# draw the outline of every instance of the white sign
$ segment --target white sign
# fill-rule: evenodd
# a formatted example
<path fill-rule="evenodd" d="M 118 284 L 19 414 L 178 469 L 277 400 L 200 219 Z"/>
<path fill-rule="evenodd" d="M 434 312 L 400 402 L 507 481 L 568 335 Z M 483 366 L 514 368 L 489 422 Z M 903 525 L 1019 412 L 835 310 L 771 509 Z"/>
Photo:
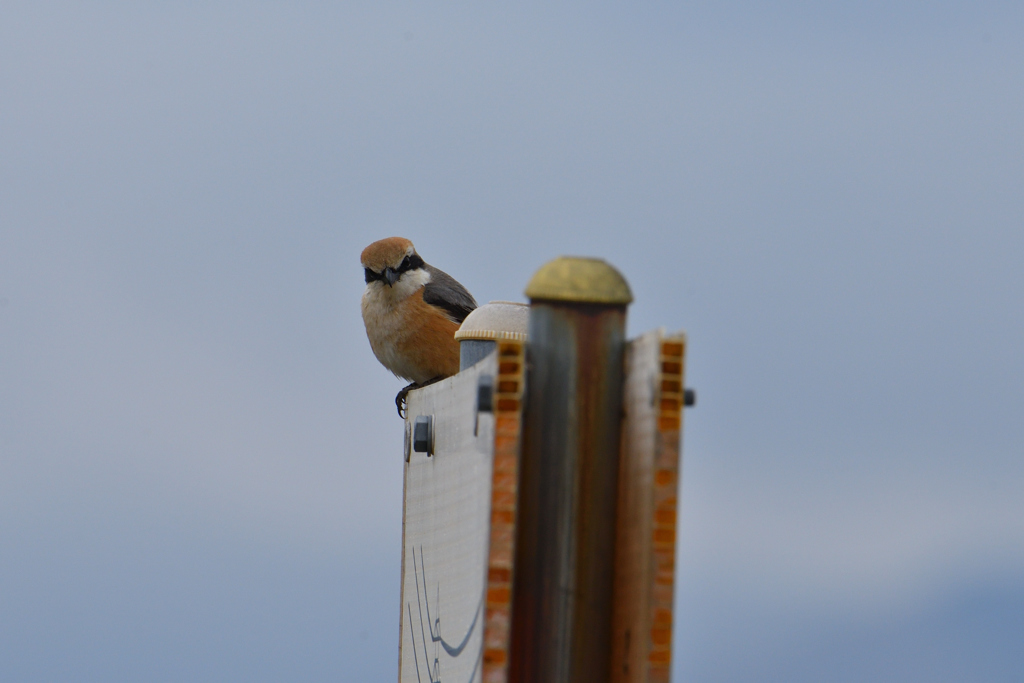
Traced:
<path fill-rule="evenodd" d="M 494 354 L 455 376 L 409 394 L 407 406 L 404 527 L 400 669 L 400 683 L 475 683 L 481 680 L 483 659 L 492 473 L 495 439 L 493 413 L 476 411 L 480 376 L 496 377 L 497 363 Z M 433 421 L 433 453 L 415 451 L 413 432 L 418 417 L 429 418 Z"/>

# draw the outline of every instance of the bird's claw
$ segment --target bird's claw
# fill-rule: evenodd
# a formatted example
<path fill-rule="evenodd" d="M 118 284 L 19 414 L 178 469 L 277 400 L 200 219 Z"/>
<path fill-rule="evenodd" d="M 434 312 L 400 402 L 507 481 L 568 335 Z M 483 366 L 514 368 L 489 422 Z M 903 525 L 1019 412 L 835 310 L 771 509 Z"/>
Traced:
<path fill-rule="evenodd" d="M 413 389 L 418 388 L 418 384 L 414 382 L 401 389 L 396 396 L 395 401 L 399 416 L 403 419 L 406 419 L 407 405 L 407 394 Z"/>
<path fill-rule="evenodd" d="M 395 401 L 399 416 L 404 420 L 407 415 L 407 396 L 410 391 L 428 386 L 445 378 L 444 376 L 436 376 L 422 383 L 414 382 L 411 383 L 398 392 L 396 396 Z"/>

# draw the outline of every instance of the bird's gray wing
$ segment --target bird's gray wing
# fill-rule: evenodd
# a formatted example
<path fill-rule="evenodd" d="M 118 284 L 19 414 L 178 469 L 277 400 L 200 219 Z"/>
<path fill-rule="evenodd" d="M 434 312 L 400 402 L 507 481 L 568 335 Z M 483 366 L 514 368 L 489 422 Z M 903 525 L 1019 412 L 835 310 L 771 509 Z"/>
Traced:
<path fill-rule="evenodd" d="M 471 311 L 477 307 L 477 303 L 469 292 L 456 280 L 444 272 L 429 265 L 423 266 L 431 274 L 431 281 L 424 286 L 423 298 L 425 302 L 443 310 L 453 322 L 461 323 Z"/>

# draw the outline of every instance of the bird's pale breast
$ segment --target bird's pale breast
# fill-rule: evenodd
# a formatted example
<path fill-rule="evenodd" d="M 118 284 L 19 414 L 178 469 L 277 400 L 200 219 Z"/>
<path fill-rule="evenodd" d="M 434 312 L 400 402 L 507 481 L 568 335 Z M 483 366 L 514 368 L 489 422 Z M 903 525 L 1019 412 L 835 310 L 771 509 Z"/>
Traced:
<path fill-rule="evenodd" d="M 402 296 L 405 292 L 383 286 L 379 283 L 371 283 L 363 294 L 362 313 L 371 348 L 380 362 L 397 376 L 416 382 L 424 382 L 439 376 L 451 376 L 459 371 L 459 346 L 453 335 L 458 328 L 441 310 L 424 302 L 422 284 L 414 293 Z M 410 281 L 405 287 L 415 284 Z"/>

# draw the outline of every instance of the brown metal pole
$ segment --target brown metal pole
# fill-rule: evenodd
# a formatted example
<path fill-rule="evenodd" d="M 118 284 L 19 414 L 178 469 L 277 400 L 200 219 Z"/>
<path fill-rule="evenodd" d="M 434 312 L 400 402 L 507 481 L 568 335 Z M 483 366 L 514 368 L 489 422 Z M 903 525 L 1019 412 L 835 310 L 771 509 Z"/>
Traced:
<path fill-rule="evenodd" d="M 537 272 L 525 292 L 531 300 L 523 438 L 520 472 L 509 679 L 516 683 L 608 683 L 610 675 L 611 621 L 626 306 L 632 299 L 627 283 L 613 267 L 597 259 L 563 258 L 548 263 Z"/>

